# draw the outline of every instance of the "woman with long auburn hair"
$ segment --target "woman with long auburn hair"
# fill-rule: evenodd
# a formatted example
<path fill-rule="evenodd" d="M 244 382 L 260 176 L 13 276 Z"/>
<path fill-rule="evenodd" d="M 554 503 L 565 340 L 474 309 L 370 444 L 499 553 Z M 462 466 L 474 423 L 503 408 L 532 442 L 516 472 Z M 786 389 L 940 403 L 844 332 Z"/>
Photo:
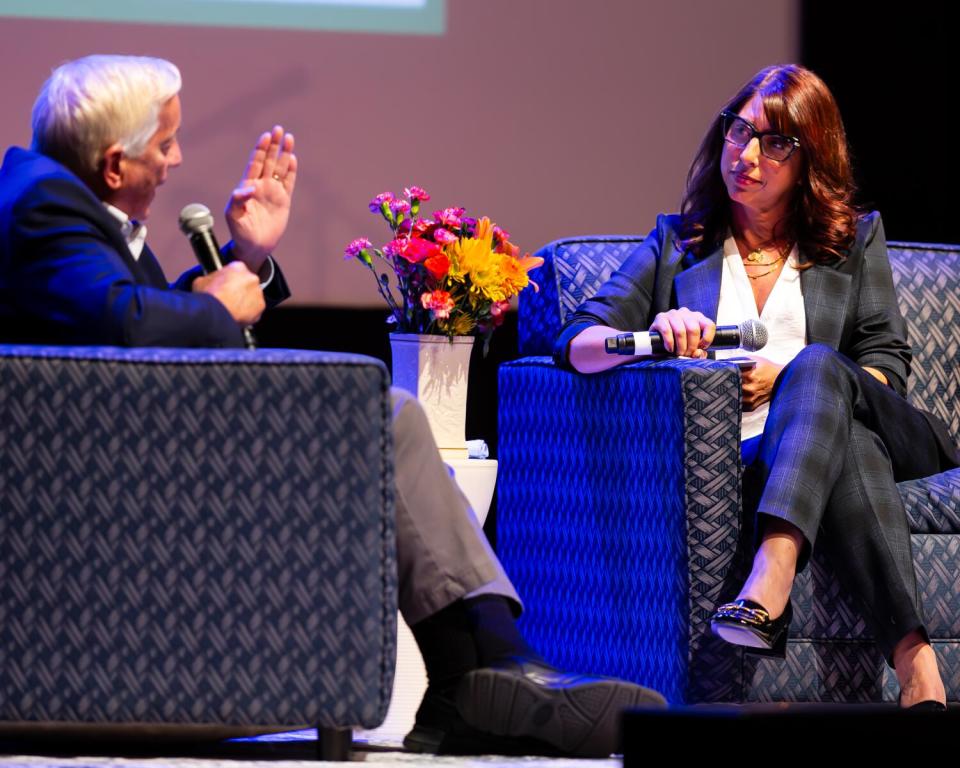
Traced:
<path fill-rule="evenodd" d="M 790 595 L 796 573 L 804 568 L 814 545 L 825 547 L 844 586 L 859 600 L 865 617 L 900 682 L 900 706 L 943 709 L 946 694 L 920 612 L 906 515 L 895 482 L 933 474 L 957 466 L 957 454 L 942 424 L 904 400 L 911 355 L 897 304 L 880 214 L 858 210 L 846 137 L 835 99 L 821 79 L 800 65 L 779 65 L 761 70 L 724 106 L 710 126 L 689 171 L 680 215 L 658 216 L 657 226 L 605 285 L 566 322 L 554 347 L 557 363 L 586 374 L 607 369 L 632 358 L 607 354 L 604 340 L 623 331 L 657 330 L 671 354 L 705 358 L 717 327 L 753 318 L 766 325 L 770 338 L 759 354 L 717 350 L 717 358 L 737 356 L 742 370 L 744 495 L 757 515 L 755 553 L 750 573 L 734 601 L 717 607 L 710 626 L 718 637 L 761 654 L 783 655 L 792 613 Z"/>

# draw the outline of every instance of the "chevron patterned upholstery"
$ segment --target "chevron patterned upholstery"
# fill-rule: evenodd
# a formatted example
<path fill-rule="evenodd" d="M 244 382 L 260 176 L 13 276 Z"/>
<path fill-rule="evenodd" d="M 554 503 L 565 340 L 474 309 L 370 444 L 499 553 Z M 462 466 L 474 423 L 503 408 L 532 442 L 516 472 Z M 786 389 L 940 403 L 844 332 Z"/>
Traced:
<path fill-rule="evenodd" d="M 500 369 L 500 474 L 498 490 L 498 551 L 528 606 L 522 622 L 530 641 L 563 667 L 585 669 L 644 681 L 672 697 L 704 698 L 719 683 L 718 698 L 733 695 L 730 681 L 706 675 L 687 675 L 688 667 L 734 669 L 735 653 L 705 632 L 714 593 L 729 569 L 738 537 L 739 486 L 738 373 L 734 365 L 710 362 L 695 367 L 675 362 L 642 363 L 587 379 L 557 371 L 548 358 L 527 358 Z M 622 408 L 621 402 L 660 402 L 661 408 Z M 706 567 L 690 572 L 689 558 L 705 563 Z"/>
<path fill-rule="evenodd" d="M 873 645 L 859 610 L 839 587 L 829 562 L 819 552 L 794 585 L 794 615 L 786 661 L 759 659 L 711 638 L 707 623 L 714 606 L 738 588 L 746 562 L 740 516 L 739 375 L 731 364 L 704 361 L 640 363 L 586 378 L 559 370 L 547 358 L 531 357 L 500 368 L 500 479 L 498 489 L 498 544 L 502 559 L 529 605 L 523 629 L 549 658 L 567 667 L 623 676 L 658 687 L 674 702 L 733 701 L 894 701 L 897 694 L 895 678 Z M 941 416 L 956 436 L 960 435 L 960 246 L 891 243 L 890 252 L 898 294 L 915 352 L 909 395 L 916 404 Z M 910 520 L 918 583 L 931 637 L 941 659 L 949 699 L 960 699 L 960 474 L 958 470 L 900 485 Z M 541 292 L 524 297 L 520 307 L 521 355 L 548 355 L 563 319 L 600 286 L 644 238 L 629 235 L 562 239 L 542 248 Z"/>
<path fill-rule="evenodd" d="M 380 361 L 351 355 L 281 350 L 256 351 L 25 347 L 1 346 L 0 351 L 0 722 L 159 724 L 375 726 L 384 718 L 392 685 L 397 610 L 389 378 Z"/>
<path fill-rule="evenodd" d="M 535 273 L 541 288 L 532 299 L 519 302 L 519 348 L 522 355 L 548 355 L 552 353 L 553 341 L 566 318 L 585 300 L 593 295 L 644 239 L 640 236 L 571 238 L 555 242 L 538 251 L 536 255 L 545 258 L 544 264 Z"/>
<path fill-rule="evenodd" d="M 960 436 L 960 352 L 960 246 L 894 243 L 889 250 L 900 305 L 908 327 L 908 335 L 913 347 L 914 357 L 909 386 L 909 397 L 916 405 L 934 413 L 948 424 L 951 435 Z"/>

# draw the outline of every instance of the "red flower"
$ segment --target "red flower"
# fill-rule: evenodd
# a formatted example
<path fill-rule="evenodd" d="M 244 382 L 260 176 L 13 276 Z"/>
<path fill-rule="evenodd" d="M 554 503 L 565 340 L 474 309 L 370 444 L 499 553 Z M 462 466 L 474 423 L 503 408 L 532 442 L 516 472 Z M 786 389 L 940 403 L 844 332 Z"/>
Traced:
<path fill-rule="evenodd" d="M 448 274 L 450 266 L 450 262 L 448 258 L 442 251 L 424 260 L 424 265 L 428 272 L 438 281 Z"/>
<path fill-rule="evenodd" d="M 415 222 L 412 226 L 412 230 L 413 236 L 429 240 L 433 240 L 433 233 L 438 225 L 434 222 L 421 219 Z"/>
<path fill-rule="evenodd" d="M 441 249 L 436 244 L 417 237 L 411 237 L 400 255 L 408 261 L 412 263 L 419 263 L 439 253 Z"/>

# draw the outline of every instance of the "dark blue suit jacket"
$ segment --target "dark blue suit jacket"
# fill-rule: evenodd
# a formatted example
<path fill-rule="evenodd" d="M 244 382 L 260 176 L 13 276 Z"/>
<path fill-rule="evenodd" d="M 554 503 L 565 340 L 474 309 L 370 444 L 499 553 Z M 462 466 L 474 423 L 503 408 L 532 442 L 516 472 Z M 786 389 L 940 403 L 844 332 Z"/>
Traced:
<path fill-rule="evenodd" d="M 220 301 L 209 295 L 188 290 L 199 269 L 190 270 L 170 286 L 155 256 L 146 246 L 138 260 L 133 259 L 118 224 L 91 190 L 68 169 L 44 155 L 13 147 L 6 153 L 0 173 L 0 340 L 9 342 L 144 346 L 240 347 L 244 342 L 241 329 Z M 290 294 L 278 268 L 265 293 L 269 305 L 274 305 Z"/>

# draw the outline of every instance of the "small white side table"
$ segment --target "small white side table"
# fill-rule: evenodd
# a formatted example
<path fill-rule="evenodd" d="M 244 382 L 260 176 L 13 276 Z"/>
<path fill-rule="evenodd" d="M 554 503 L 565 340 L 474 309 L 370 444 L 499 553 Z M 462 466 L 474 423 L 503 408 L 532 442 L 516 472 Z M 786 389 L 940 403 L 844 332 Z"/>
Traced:
<path fill-rule="evenodd" d="M 356 732 L 355 739 L 377 745 L 394 746 L 402 743 L 403 738 L 413 727 L 416 712 L 427 686 L 426 672 L 417 645 L 407 624 L 398 615 L 397 652 L 396 669 L 391 701 L 386 718 L 382 725 L 373 730 Z M 445 456 L 444 461 L 453 470 L 456 481 L 468 500 L 482 526 L 485 520 L 491 503 L 496 482 L 498 461 L 489 459 L 449 458 Z"/>

